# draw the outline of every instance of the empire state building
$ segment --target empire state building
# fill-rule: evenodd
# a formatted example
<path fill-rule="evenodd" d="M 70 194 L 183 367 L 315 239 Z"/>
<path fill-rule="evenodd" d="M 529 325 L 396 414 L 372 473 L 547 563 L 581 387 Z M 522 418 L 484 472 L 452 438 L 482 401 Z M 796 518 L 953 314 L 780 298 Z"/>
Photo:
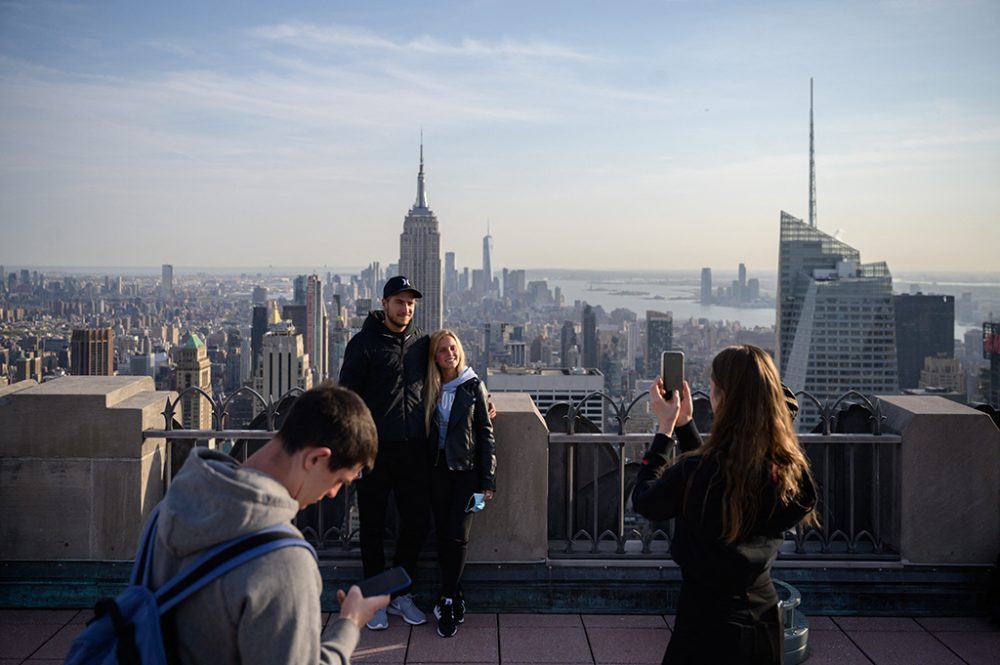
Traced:
<path fill-rule="evenodd" d="M 408 278 L 424 295 L 415 309 L 414 320 L 417 326 L 427 333 L 442 328 L 442 271 L 440 251 L 440 237 L 438 220 L 428 206 L 425 188 L 423 164 L 423 147 L 421 141 L 420 154 L 420 166 L 417 181 L 417 200 L 404 219 L 404 229 L 400 237 L 400 249 L 399 272 Z"/>

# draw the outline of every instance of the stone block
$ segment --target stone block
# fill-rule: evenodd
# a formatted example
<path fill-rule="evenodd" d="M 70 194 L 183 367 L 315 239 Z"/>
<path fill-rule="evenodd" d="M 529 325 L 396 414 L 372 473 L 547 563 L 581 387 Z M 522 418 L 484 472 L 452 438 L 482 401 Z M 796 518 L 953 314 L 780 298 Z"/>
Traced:
<path fill-rule="evenodd" d="M 163 473 L 166 444 L 163 439 L 142 439 L 143 430 L 163 428 L 162 410 L 173 393 L 155 391 L 151 377 L 99 377 L 69 376 L 47 382 L 5 391 L 0 398 L 0 509 L 0 560 L 126 560 L 133 557 L 142 522 L 164 493 Z"/>
<path fill-rule="evenodd" d="M 473 519 L 468 558 L 470 562 L 519 561 L 540 561 L 547 558 L 548 430 L 530 395 L 521 393 L 495 393 L 492 397 L 498 413 L 494 425 L 497 447 L 497 490 L 495 498 Z"/>
<path fill-rule="evenodd" d="M 35 560 L 90 559 L 90 527 L 92 519 L 91 483 L 91 464 L 90 460 L 32 459 L 0 458 L 0 560 Z"/>
<path fill-rule="evenodd" d="M 937 396 L 880 396 L 887 426 L 902 434 L 899 465 L 900 475 L 900 551 L 905 562 L 926 564 L 965 563 L 994 563 L 1000 547 L 1000 432 L 987 414 Z"/>

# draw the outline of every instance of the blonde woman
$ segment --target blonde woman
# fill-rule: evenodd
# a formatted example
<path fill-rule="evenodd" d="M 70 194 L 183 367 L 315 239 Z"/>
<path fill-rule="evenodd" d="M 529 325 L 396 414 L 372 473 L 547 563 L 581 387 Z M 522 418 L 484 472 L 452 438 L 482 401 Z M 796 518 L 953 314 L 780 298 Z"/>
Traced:
<path fill-rule="evenodd" d="M 425 389 L 425 422 L 432 459 L 431 496 L 439 547 L 439 567 L 441 575 L 440 597 L 433 611 L 438 621 L 437 633 L 442 637 L 452 637 L 464 621 L 465 605 L 460 586 L 466 555 L 473 514 L 483 502 L 492 500 L 495 490 L 496 467 L 495 444 L 486 388 L 473 370 L 465 365 L 465 354 L 458 336 L 450 330 L 439 330 L 431 335 Z"/>
<path fill-rule="evenodd" d="M 675 535 L 670 547 L 673 559 L 679 564 L 683 577 L 676 612 L 676 625 L 662 663 L 782 663 L 784 630 L 770 571 L 786 531 L 802 521 L 815 524 L 816 490 L 807 459 L 797 441 L 778 373 L 769 355 L 758 347 L 743 345 L 726 348 L 713 359 L 710 381 L 710 395 L 714 416 L 710 440 L 703 444 L 693 422 L 690 389 L 685 381 L 681 394 L 665 394 L 660 377 L 651 390 L 651 406 L 660 428 L 643 460 L 632 497 L 636 511 L 652 520 L 675 519 Z M 669 464 L 667 452 L 672 439 L 682 452 L 674 464 Z"/>

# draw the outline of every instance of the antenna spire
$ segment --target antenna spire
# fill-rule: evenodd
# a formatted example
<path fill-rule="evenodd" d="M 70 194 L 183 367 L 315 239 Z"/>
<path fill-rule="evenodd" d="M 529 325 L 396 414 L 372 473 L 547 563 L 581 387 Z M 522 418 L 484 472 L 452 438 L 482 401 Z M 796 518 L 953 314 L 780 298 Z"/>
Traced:
<path fill-rule="evenodd" d="M 813 101 L 813 79 L 810 77 L 810 130 L 809 134 L 810 140 L 809 165 L 809 222 L 810 226 L 815 228 L 817 225 L 816 200 L 816 184 L 815 161 L 814 134 Z"/>
<path fill-rule="evenodd" d="M 415 205 L 416 208 L 428 208 L 427 199 L 425 188 L 423 150 L 423 132 L 421 127 L 420 136 L 420 160 L 417 187 L 417 195 Z"/>

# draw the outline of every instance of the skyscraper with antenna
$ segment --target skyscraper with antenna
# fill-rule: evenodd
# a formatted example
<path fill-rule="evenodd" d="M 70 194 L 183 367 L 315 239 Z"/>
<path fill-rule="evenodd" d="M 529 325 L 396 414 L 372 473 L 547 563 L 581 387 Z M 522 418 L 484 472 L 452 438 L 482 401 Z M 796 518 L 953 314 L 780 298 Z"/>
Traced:
<path fill-rule="evenodd" d="M 813 79 L 810 77 L 810 122 L 809 137 L 810 141 L 809 158 L 809 225 L 815 229 L 817 225 L 816 202 L 815 152 L 814 137 L 813 95 Z"/>
<path fill-rule="evenodd" d="M 780 223 L 775 359 L 784 382 L 794 391 L 806 391 L 820 401 L 832 400 L 852 389 L 866 395 L 894 394 L 898 389 L 894 306 L 891 274 L 885 262 L 861 263 L 860 251 L 816 228 L 815 164 L 811 79 L 810 84 L 810 190 L 808 223 L 781 210 Z M 802 399 L 798 425 L 808 430 L 815 424 L 818 411 L 812 401 Z"/>
<path fill-rule="evenodd" d="M 427 333 L 442 328 L 442 274 L 439 225 L 438 220 L 428 204 L 425 186 L 422 133 L 421 131 L 420 163 L 417 181 L 417 194 L 415 202 L 404 219 L 404 230 L 400 237 L 400 251 L 399 274 L 406 276 L 422 292 L 423 297 L 415 311 L 414 320 L 417 326 Z"/>

